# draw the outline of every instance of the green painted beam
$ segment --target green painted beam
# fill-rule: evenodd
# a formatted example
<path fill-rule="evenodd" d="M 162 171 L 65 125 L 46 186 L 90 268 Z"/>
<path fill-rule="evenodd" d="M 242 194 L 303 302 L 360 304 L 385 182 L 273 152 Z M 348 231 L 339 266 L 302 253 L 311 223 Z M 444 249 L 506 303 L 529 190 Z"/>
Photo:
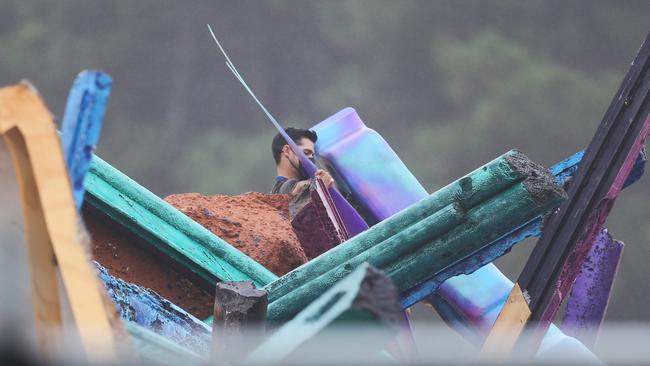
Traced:
<path fill-rule="evenodd" d="M 362 356 L 365 362 L 371 363 L 373 357 L 380 358 L 386 357 L 380 353 L 386 346 L 389 340 L 395 336 L 404 320 L 398 300 L 397 288 L 387 276 L 367 263 L 360 264 L 355 270 L 324 293 L 293 318 L 279 329 L 244 360 L 243 365 L 273 365 L 285 361 L 287 357 L 296 362 L 315 354 L 339 350 L 349 342 L 349 338 L 340 338 L 340 332 L 348 332 L 347 326 L 354 326 L 350 331 L 358 331 L 368 336 L 354 345 L 356 356 Z"/>
<path fill-rule="evenodd" d="M 368 230 L 292 271 L 266 287 L 269 295 L 268 320 L 273 321 L 286 321 L 365 261 L 388 273 L 398 287 L 399 291 L 404 291 L 433 276 L 442 272 L 451 265 L 467 259 L 499 237 L 537 216 L 555 207 L 566 198 L 566 193 L 557 185 L 553 176 L 544 168 L 534 163 L 518 152 L 510 152 L 444 188 Z"/>
<path fill-rule="evenodd" d="M 253 281 L 258 288 L 277 279 L 276 275 L 167 203 L 95 155 L 85 182 L 87 191 L 86 203 L 96 208 L 113 220 L 142 238 L 155 249 L 209 283 L 214 284 L 218 281 Z"/>
<path fill-rule="evenodd" d="M 455 181 L 402 211 L 392 216 L 351 239 L 292 271 L 267 286 L 270 302 L 290 292 L 303 285 L 311 279 L 321 275 L 328 271 L 333 267 L 364 252 L 378 243 L 382 242 L 448 206 L 451 210 L 454 203 L 460 209 L 471 207 L 519 182 L 523 181 L 525 175 L 519 164 L 514 164 L 522 159 L 523 155 L 516 150 L 512 150 L 465 176 Z M 455 217 L 453 224 L 457 224 L 459 218 Z M 439 228 L 447 227 L 443 222 Z"/>
<path fill-rule="evenodd" d="M 124 321 L 125 327 L 130 336 L 138 355 L 139 360 L 147 364 L 166 365 L 186 365 L 184 366 L 204 365 L 208 363 L 208 359 L 190 351 L 167 339 L 131 321 Z"/>

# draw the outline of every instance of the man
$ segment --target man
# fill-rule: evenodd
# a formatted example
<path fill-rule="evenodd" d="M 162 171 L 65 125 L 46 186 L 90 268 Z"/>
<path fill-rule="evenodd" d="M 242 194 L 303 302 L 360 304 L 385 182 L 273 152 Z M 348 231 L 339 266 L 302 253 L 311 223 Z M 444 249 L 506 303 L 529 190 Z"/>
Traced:
<path fill-rule="evenodd" d="M 274 138 L 272 144 L 272 151 L 274 159 L 276 163 L 276 181 L 271 191 L 272 194 L 288 194 L 295 195 L 300 192 L 302 188 L 310 183 L 310 179 L 306 174 L 300 164 L 298 157 L 286 142 L 279 132 Z M 310 130 L 288 127 L 285 130 L 288 135 L 313 163 L 314 159 L 314 145 L 317 140 L 317 136 L 315 132 Z M 327 172 L 319 168 L 314 174 L 321 179 L 328 188 L 333 184 L 333 180 Z"/>

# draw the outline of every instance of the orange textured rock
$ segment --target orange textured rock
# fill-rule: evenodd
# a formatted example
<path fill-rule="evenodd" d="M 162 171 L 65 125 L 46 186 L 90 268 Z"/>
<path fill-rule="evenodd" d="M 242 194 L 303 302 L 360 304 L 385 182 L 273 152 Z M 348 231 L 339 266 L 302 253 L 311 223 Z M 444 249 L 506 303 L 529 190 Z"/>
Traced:
<path fill-rule="evenodd" d="M 291 226 L 288 207 L 289 195 L 273 195 L 254 192 L 250 192 L 236 196 L 217 195 L 207 196 L 198 193 L 176 194 L 168 196 L 165 200 L 185 214 L 202 225 L 221 238 L 258 262 L 277 275 L 283 275 L 308 260 Z"/>

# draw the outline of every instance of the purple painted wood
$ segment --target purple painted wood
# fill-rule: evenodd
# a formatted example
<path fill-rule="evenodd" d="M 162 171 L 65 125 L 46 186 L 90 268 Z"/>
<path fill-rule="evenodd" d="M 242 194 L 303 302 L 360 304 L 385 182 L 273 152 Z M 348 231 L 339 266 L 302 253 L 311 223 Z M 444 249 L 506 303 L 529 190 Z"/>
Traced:
<path fill-rule="evenodd" d="M 562 324 L 562 331 L 577 338 L 590 348 L 595 344 L 600 327 L 604 319 L 612 287 L 620 261 L 624 245 L 621 241 L 613 240 L 607 229 L 603 229 L 596 238 L 583 264 L 569 296 L 566 310 Z"/>
<path fill-rule="evenodd" d="M 650 134 L 650 115 L 648 115 L 613 182 L 604 198 L 596 207 L 590 215 L 587 225 L 581 240 L 577 242 L 574 250 L 563 265 L 556 289 L 548 306 L 540 318 L 539 327 L 548 327 L 556 315 L 560 305 L 573 284 L 588 254 L 597 235 L 601 230 L 608 215 L 616 199 L 623 188 L 633 168 L 638 157 L 645 145 L 647 139 Z"/>

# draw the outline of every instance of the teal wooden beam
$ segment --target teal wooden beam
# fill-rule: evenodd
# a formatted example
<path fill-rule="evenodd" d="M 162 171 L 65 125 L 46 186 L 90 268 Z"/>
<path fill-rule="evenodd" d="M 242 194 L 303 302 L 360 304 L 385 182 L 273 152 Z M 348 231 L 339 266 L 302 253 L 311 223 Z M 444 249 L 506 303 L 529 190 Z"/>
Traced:
<path fill-rule="evenodd" d="M 346 326 L 353 326 L 355 331 L 361 331 L 373 338 L 360 340 L 355 345 L 355 356 L 361 357 L 365 363 L 372 364 L 373 358 L 383 359 L 381 352 L 396 335 L 404 321 L 399 304 L 397 288 L 387 276 L 366 262 L 358 266 L 355 270 L 324 293 L 293 318 L 279 329 L 244 360 L 243 365 L 272 365 L 287 361 L 287 357 L 296 363 L 308 359 L 315 353 L 323 353 L 323 347 L 327 346 L 330 352 L 338 352 L 345 346 L 350 347 L 349 339 L 339 337 L 342 332 L 346 332 Z"/>
<path fill-rule="evenodd" d="M 467 259 L 501 236 L 560 204 L 566 197 L 566 193 L 556 184 L 555 179 L 546 169 L 534 163 L 517 151 L 511 151 L 406 209 L 285 275 L 276 281 L 266 286 L 269 296 L 268 320 L 273 321 L 286 321 L 365 261 L 388 273 L 398 287 L 399 291 L 404 291 L 442 272 L 448 267 Z"/>
<path fill-rule="evenodd" d="M 299 267 L 267 286 L 271 302 L 303 285 L 310 279 L 323 274 L 332 268 L 332 266 L 341 263 L 362 253 L 378 243 L 388 239 L 416 223 L 428 217 L 455 202 L 463 207 L 469 207 L 523 180 L 524 176 L 522 172 L 509 164 L 511 157 L 520 154 L 515 151 L 509 151 L 486 165 L 455 181 L 404 210 L 392 216 L 322 255 Z M 448 207 L 448 214 L 453 214 L 453 207 Z M 446 226 L 441 223 L 439 229 L 443 230 Z"/>
<path fill-rule="evenodd" d="M 112 220 L 144 239 L 151 247 L 185 268 L 206 282 L 210 288 L 218 281 L 251 281 L 260 287 L 277 279 L 276 275 L 167 203 L 95 155 L 85 182 L 87 191 L 86 202 L 100 211 Z"/>

